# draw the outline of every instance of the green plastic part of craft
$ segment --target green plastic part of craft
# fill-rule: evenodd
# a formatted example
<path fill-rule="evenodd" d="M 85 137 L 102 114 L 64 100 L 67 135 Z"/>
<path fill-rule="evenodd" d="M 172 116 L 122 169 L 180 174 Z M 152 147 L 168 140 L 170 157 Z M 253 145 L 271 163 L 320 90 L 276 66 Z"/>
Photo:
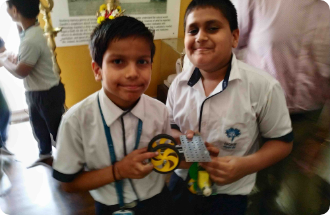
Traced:
<path fill-rule="evenodd" d="M 190 178 L 194 179 L 196 182 L 198 178 L 198 173 L 199 167 L 197 162 L 195 162 L 190 166 L 189 170 L 189 174 Z"/>

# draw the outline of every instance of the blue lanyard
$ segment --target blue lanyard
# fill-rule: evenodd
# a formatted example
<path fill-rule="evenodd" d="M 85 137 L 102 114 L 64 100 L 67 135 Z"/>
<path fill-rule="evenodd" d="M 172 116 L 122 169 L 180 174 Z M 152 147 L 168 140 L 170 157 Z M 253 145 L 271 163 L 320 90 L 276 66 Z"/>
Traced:
<path fill-rule="evenodd" d="M 106 137 L 110 155 L 112 165 L 113 165 L 117 162 L 115 153 L 114 146 L 112 138 L 110 131 L 110 127 L 106 124 L 103 113 L 101 108 L 100 103 L 99 96 L 98 98 L 98 104 L 100 112 L 102 119 L 103 124 Z M 120 208 L 123 208 L 125 204 L 124 205 L 123 186 L 123 181 L 116 181 L 115 184 L 117 194 Z M 136 141 L 134 149 L 135 150 L 137 149 L 139 145 L 140 139 L 142 132 L 142 126 L 143 124 L 141 120 L 139 118 L 137 133 Z"/>

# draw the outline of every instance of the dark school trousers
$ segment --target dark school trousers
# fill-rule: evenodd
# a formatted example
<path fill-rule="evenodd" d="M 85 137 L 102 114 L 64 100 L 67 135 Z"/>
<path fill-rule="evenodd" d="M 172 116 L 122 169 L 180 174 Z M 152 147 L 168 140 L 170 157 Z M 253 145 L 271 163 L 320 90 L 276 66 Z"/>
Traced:
<path fill-rule="evenodd" d="M 10 112 L 8 106 L 4 97 L 0 88 L 0 148 L 4 146 L 7 139 L 7 134 L 10 118 Z"/>
<path fill-rule="evenodd" d="M 52 143 L 50 133 L 52 136 L 54 141 L 56 141 L 57 133 L 60 122 L 62 116 L 65 111 L 64 105 L 65 99 L 65 92 L 63 84 L 60 81 L 59 85 L 55 86 L 48 90 L 44 91 L 26 91 L 26 100 L 28 105 L 31 125 L 36 139 L 38 142 L 40 155 L 46 155 L 51 154 L 52 148 Z"/>
<path fill-rule="evenodd" d="M 170 192 L 174 202 L 175 214 L 180 215 L 186 214 L 193 215 L 244 215 L 247 207 L 247 196 L 243 195 L 232 195 L 222 194 L 214 195 L 207 197 L 202 196 L 193 194 L 188 190 L 187 183 L 180 177 L 175 173 L 173 173 L 170 180 L 169 187 Z"/>
<path fill-rule="evenodd" d="M 134 211 L 134 215 L 172 215 L 173 213 L 173 204 L 168 188 L 165 186 L 162 191 L 162 192 L 149 199 L 144 200 L 139 202 L 134 208 L 128 209 L 129 210 Z M 96 211 L 96 215 L 110 215 L 114 212 L 120 210 L 119 205 L 115 205 L 109 206 L 96 201 L 95 204 Z M 113 197 L 117 198 L 116 196 Z"/>

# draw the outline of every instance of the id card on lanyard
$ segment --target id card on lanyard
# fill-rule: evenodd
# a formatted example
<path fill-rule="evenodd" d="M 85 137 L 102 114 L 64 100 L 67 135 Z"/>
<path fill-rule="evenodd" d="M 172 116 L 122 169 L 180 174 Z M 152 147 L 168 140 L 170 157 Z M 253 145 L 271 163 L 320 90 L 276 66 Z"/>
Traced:
<path fill-rule="evenodd" d="M 103 113 L 101 108 L 99 96 L 98 98 L 98 103 L 99 109 L 102 119 L 104 129 L 106 137 L 109 150 L 110 157 L 112 165 L 113 165 L 117 162 L 115 153 L 114 146 L 110 130 L 110 127 L 106 124 Z M 124 210 L 125 206 L 123 192 L 123 182 L 122 180 L 120 181 L 116 181 L 115 184 L 116 191 L 118 199 L 119 205 L 122 210 L 113 213 L 113 215 L 129 215 L 134 214 L 134 211 Z M 134 150 L 138 148 L 142 132 L 142 121 L 139 119 L 137 130 L 137 134 L 136 139 Z M 134 189 L 134 186 L 133 189 L 137 197 L 137 194 Z"/>
<path fill-rule="evenodd" d="M 134 215 L 134 212 L 129 210 L 119 210 L 121 211 L 117 211 L 112 214 L 113 215 Z"/>

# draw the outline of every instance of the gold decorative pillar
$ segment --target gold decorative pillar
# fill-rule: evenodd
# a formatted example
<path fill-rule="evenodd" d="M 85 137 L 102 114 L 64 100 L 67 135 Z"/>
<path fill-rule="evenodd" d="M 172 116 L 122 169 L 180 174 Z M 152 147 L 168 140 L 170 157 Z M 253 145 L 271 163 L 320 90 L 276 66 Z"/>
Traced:
<path fill-rule="evenodd" d="M 55 37 L 57 36 L 57 32 L 58 33 L 63 29 L 61 28 L 53 28 L 51 21 L 50 14 L 51 10 L 52 11 L 54 4 L 53 0 L 41 0 L 40 3 L 40 9 L 41 13 L 45 16 L 43 18 L 45 22 L 44 31 L 45 32 L 44 34 L 47 38 L 47 42 L 50 49 L 53 55 L 52 59 L 53 61 L 53 68 L 55 73 L 60 74 L 61 72 L 60 68 L 58 64 L 56 56 L 57 56 L 55 49 L 56 49 Z"/>

